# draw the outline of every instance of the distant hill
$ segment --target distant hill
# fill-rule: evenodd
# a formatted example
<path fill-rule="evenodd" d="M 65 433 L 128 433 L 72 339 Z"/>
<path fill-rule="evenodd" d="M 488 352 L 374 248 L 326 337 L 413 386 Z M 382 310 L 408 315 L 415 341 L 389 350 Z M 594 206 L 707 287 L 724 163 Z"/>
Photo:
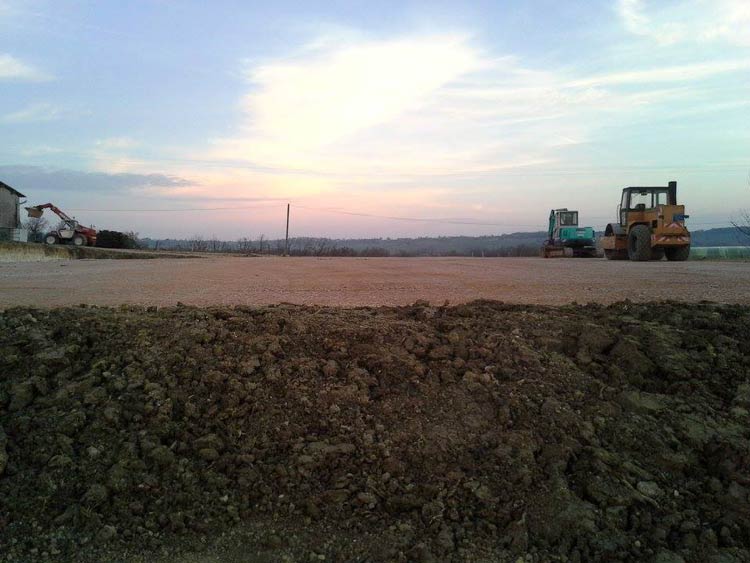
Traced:
<path fill-rule="evenodd" d="M 546 231 L 538 231 L 473 237 L 460 236 L 401 238 L 338 239 L 300 237 L 290 238 L 290 250 L 293 255 L 344 256 L 535 256 L 546 237 Z M 146 247 L 152 249 L 250 252 L 281 253 L 284 247 L 283 239 L 264 240 L 262 248 L 258 240 L 223 241 L 202 239 L 191 240 L 183 239 L 157 239 L 144 238 L 139 241 Z M 750 238 L 745 237 L 733 227 L 692 231 L 693 247 L 741 246 L 750 244 Z"/>
<path fill-rule="evenodd" d="M 696 247 L 744 246 L 750 246 L 750 237 L 745 236 L 732 226 L 725 228 L 719 228 L 704 230 L 692 231 L 692 244 Z"/>

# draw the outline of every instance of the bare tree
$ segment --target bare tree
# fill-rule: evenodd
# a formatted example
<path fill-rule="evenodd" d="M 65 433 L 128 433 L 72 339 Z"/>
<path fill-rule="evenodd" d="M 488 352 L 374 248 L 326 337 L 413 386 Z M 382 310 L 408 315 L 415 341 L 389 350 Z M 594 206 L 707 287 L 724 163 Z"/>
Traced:
<path fill-rule="evenodd" d="M 219 240 L 214 234 L 207 242 L 207 247 L 210 252 L 223 252 L 226 248 L 226 242 Z"/>
<path fill-rule="evenodd" d="M 205 252 L 208 248 L 208 244 L 201 235 L 196 234 L 188 241 L 190 245 L 190 250 L 196 252 Z"/>
<path fill-rule="evenodd" d="M 124 233 L 129 241 L 129 248 L 142 248 L 143 245 L 140 241 L 138 232 L 130 231 Z"/>
<path fill-rule="evenodd" d="M 49 222 L 43 217 L 30 217 L 23 224 L 24 228 L 28 231 L 28 233 L 32 238 L 36 238 L 46 233 L 49 229 Z"/>
<path fill-rule="evenodd" d="M 306 256 L 309 256 L 313 254 L 314 250 L 314 239 L 308 238 L 304 240 L 304 242 L 302 250 L 302 254 Z"/>
<path fill-rule="evenodd" d="M 334 252 L 336 248 L 336 244 L 329 240 L 330 239 L 320 238 L 314 244 L 314 256 L 325 256 L 330 255 Z"/>
<path fill-rule="evenodd" d="M 750 211 L 744 210 L 740 212 L 740 217 L 738 221 L 732 221 L 733 226 L 737 229 L 738 232 L 748 238 L 750 238 Z M 748 187 L 750 187 L 750 172 L 748 172 Z"/>
<path fill-rule="evenodd" d="M 253 248 L 253 243 L 251 239 L 247 237 L 241 237 L 236 241 L 236 246 L 239 251 L 244 253 L 248 253 L 252 252 Z"/>
<path fill-rule="evenodd" d="M 259 238 L 259 253 L 262 254 L 263 254 L 264 248 L 264 241 L 265 235 L 263 234 L 261 234 Z"/>
<path fill-rule="evenodd" d="M 750 212 L 746 211 L 742 211 L 738 220 L 732 222 L 733 226 L 743 235 L 750 238 Z"/>

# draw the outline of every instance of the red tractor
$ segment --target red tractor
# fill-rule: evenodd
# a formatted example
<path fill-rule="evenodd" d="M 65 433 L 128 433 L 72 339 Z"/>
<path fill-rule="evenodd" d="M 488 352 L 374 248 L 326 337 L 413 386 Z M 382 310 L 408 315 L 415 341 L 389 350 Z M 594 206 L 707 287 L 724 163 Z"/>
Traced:
<path fill-rule="evenodd" d="M 62 224 L 59 229 L 48 232 L 44 238 L 44 242 L 49 245 L 60 244 L 72 244 L 76 246 L 96 246 L 97 232 L 94 228 L 81 226 L 75 219 L 70 217 L 57 207 L 49 202 L 45 204 L 26 208 L 27 212 L 30 217 L 38 218 L 42 216 L 44 209 L 50 209 L 61 218 Z"/>

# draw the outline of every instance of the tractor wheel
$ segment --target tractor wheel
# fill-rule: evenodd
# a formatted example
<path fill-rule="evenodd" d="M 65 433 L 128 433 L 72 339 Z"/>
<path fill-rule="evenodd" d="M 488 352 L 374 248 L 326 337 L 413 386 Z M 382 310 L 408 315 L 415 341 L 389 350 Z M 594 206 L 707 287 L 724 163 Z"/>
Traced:
<path fill-rule="evenodd" d="M 684 245 L 686 246 L 671 247 L 664 250 L 668 261 L 684 261 L 688 260 L 690 253 L 690 245 Z"/>
<path fill-rule="evenodd" d="M 659 247 L 660 248 L 654 248 L 652 249 L 651 258 L 652 261 L 659 261 L 663 259 L 665 255 L 665 251 L 664 249 Z"/>
<path fill-rule="evenodd" d="M 44 242 L 48 245 L 53 245 L 58 244 L 59 240 L 57 236 L 54 234 L 50 233 L 45 236 Z"/>
<path fill-rule="evenodd" d="M 628 256 L 627 251 L 623 250 L 605 249 L 604 253 L 607 260 L 627 260 Z"/>
<path fill-rule="evenodd" d="M 649 227 L 645 225 L 636 225 L 631 230 L 628 237 L 628 256 L 631 261 L 647 261 L 651 260 L 652 251 L 651 246 L 651 233 Z"/>
<path fill-rule="evenodd" d="M 75 246 L 81 247 L 86 245 L 86 239 L 83 235 L 79 234 L 75 234 L 72 239 L 72 244 Z"/>

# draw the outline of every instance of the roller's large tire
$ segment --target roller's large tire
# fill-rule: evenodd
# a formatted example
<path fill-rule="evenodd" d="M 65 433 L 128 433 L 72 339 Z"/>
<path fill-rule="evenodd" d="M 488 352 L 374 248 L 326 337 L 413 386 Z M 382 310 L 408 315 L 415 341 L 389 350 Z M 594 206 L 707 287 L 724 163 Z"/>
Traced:
<path fill-rule="evenodd" d="M 631 230 L 628 236 L 628 256 L 631 261 L 650 261 L 652 256 L 651 239 L 651 233 L 649 227 L 645 225 L 636 225 Z"/>
<path fill-rule="evenodd" d="M 627 251 L 623 250 L 605 249 L 604 252 L 606 259 L 611 260 L 627 260 L 628 256 Z"/>
<path fill-rule="evenodd" d="M 668 261 L 684 261 L 688 260 L 690 253 L 690 245 L 684 245 L 686 246 L 672 247 L 666 248 L 665 252 Z"/>

